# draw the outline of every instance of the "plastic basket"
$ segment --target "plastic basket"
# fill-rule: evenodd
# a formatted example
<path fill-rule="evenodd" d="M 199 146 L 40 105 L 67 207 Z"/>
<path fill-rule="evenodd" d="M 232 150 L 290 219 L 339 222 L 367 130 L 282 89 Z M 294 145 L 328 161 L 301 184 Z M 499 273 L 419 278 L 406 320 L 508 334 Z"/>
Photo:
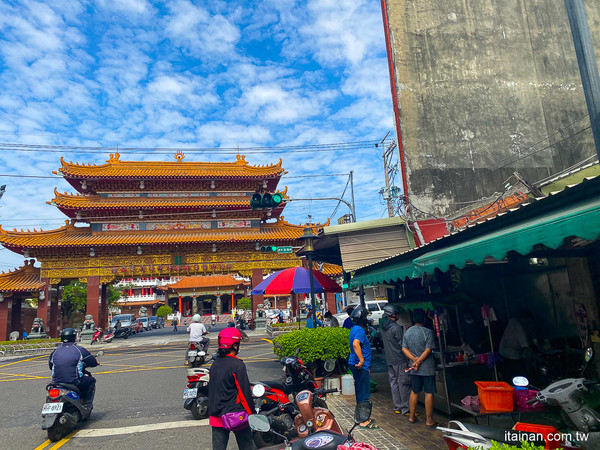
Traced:
<path fill-rule="evenodd" d="M 474 381 L 478 389 L 478 394 L 480 401 L 482 407 L 489 411 L 504 411 L 509 412 L 514 410 L 513 402 L 514 388 L 508 384 L 503 382 Z"/>
<path fill-rule="evenodd" d="M 535 390 L 526 389 L 522 390 L 515 390 L 514 396 L 515 406 L 518 410 L 525 411 L 538 411 L 544 409 L 543 403 L 539 402 L 536 404 L 527 404 L 527 400 L 528 401 L 536 397 L 537 391 Z"/>

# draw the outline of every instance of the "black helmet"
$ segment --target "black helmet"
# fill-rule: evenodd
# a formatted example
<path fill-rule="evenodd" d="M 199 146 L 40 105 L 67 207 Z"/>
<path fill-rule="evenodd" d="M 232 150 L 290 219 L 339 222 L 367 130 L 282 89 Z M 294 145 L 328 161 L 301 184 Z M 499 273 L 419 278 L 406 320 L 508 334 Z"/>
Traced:
<path fill-rule="evenodd" d="M 387 303 L 383 308 L 383 315 L 387 317 L 391 317 L 393 315 L 399 315 L 400 313 L 400 308 L 396 305 L 391 303 Z"/>
<path fill-rule="evenodd" d="M 76 330 L 72 328 L 67 328 L 63 330 L 62 331 L 60 336 L 61 342 L 65 343 L 70 342 L 75 342 L 76 338 Z"/>
<path fill-rule="evenodd" d="M 360 305 L 356 307 L 352 310 L 351 316 L 350 316 L 354 324 L 367 324 L 367 317 L 369 313 L 369 312 L 364 306 Z"/>

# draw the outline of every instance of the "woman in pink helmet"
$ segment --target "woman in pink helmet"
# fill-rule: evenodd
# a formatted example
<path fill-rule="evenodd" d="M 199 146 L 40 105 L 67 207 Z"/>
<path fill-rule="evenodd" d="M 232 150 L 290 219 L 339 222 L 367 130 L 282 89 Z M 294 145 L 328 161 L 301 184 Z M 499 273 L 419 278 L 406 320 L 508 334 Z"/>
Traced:
<path fill-rule="evenodd" d="M 210 370 L 210 379 L 208 389 L 208 401 L 209 423 L 212 427 L 212 450 L 226 450 L 229 438 L 229 418 L 242 416 L 230 413 L 245 412 L 250 416 L 253 403 L 251 387 L 245 364 L 237 356 L 242 338 L 241 332 L 235 328 L 225 328 L 218 334 L 218 356 L 213 363 Z M 251 450 L 255 449 L 251 431 L 246 422 L 238 431 L 233 430 L 239 450 Z"/>

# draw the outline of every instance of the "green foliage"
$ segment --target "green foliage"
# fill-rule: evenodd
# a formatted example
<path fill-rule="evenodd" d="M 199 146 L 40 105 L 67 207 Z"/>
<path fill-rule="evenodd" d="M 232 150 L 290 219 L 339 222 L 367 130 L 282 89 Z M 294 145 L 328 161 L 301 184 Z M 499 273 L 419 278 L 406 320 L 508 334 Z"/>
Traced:
<path fill-rule="evenodd" d="M 157 317 L 165 317 L 168 315 L 172 314 L 173 311 L 171 307 L 167 305 L 163 305 L 158 308 L 156 313 Z"/>
<path fill-rule="evenodd" d="M 243 297 L 239 299 L 237 303 L 237 309 L 250 310 L 251 308 L 251 299 L 249 298 Z"/>
<path fill-rule="evenodd" d="M 119 299 L 121 295 L 121 291 L 116 289 L 113 285 L 108 285 L 108 305 L 113 306 L 117 305 Z"/>
<path fill-rule="evenodd" d="M 298 329 L 298 323 L 296 322 L 280 323 L 274 322 L 269 325 L 273 328 L 281 328 L 286 327 L 291 329 L 295 328 Z M 306 322 L 302 322 L 300 327 L 304 328 L 306 324 L 304 323 Z"/>
<path fill-rule="evenodd" d="M 520 447 L 508 444 L 496 442 L 497 441 L 492 441 L 492 445 L 491 450 L 544 450 L 545 447 L 536 445 L 533 443 L 523 440 L 521 443 Z M 469 450 L 482 450 L 482 447 L 469 447 Z"/>
<path fill-rule="evenodd" d="M 70 307 L 65 315 L 68 316 L 70 315 L 71 311 L 75 310 L 85 312 L 87 304 L 87 283 L 83 283 L 79 281 L 74 280 L 64 287 L 63 295 L 62 298 L 63 302 L 69 302 Z"/>
<path fill-rule="evenodd" d="M 299 347 L 300 351 L 298 357 L 306 363 L 312 363 L 318 360 L 324 361 L 329 358 L 336 359 L 341 358 L 346 360 L 350 352 L 349 345 L 349 338 L 350 330 L 344 328 L 334 327 L 321 327 L 314 329 L 307 329 L 305 328 L 287 333 L 274 339 L 274 343 L 279 343 L 283 349 L 274 348 L 274 353 L 280 357 L 292 355 L 296 354 L 296 348 Z"/>
<path fill-rule="evenodd" d="M 56 343 L 60 342 L 60 338 L 47 338 L 45 339 L 39 339 L 23 340 L 23 339 L 15 341 L 0 341 L 0 345 L 25 345 L 29 344 L 46 343 Z"/>

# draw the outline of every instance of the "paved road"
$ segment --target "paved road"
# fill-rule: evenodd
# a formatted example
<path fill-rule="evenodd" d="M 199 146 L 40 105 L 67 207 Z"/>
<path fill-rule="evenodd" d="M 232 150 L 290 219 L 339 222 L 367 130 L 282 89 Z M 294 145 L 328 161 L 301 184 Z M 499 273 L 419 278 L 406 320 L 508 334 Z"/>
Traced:
<path fill-rule="evenodd" d="M 45 400 L 45 387 L 49 380 L 47 355 L 0 362 L 0 416 L 1 430 L 0 449 L 29 449 L 44 450 L 61 448 L 129 448 L 162 449 L 171 447 L 210 448 L 210 428 L 206 421 L 195 421 L 183 407 L 182 393 L 186 382 L 186 368 L 183 364 L 187 338 L 185 330 L 175 333 L 170 328 L 142 333 L 125 340 L 118 340 L 104 347 L 106 354 L 100 358 L 101 366 L 91 370 L 98 381 L 94 411 L 89 422 L 69 439 L 50 444 L 40 426 L 41 407 Z M 282 379 L 282 371 L 273 353 L 271 344 L 257 337 L 252 337 L 250 342 L 243 344 L 240 356 L 246 363 L 252 380 Z M 100 348 L 95 345 L 90 349 Z"/>

